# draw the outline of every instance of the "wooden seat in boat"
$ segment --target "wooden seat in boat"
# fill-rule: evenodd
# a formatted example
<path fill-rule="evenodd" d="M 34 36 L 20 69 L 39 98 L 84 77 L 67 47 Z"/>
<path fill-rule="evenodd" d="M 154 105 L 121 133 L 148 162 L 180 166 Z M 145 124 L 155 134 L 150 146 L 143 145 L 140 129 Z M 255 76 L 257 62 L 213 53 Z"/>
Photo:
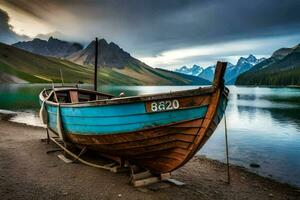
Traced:
<path fill-rule="evenodd" d="M 78 103 L 79 101 L 78 95 L 78 91 L 71 91 L 73 90 L 69 91 L 69 92 L 71 103 Z"/>

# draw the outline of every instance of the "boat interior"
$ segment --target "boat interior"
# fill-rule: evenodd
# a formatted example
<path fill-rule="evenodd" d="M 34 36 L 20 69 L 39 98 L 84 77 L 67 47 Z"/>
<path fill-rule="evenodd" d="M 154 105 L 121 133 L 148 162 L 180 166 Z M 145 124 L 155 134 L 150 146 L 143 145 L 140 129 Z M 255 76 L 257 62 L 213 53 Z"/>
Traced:
<path fill-rule="evenodd" d="M 50 101 L 52 101 L 58 103 L 72 103 L 85 102 L 99 100 L 110 99 L 115 97 L 109 94 L 100 93 L 95 91 L 91 91 L 77 88 L 70 88 L 68 89 L 60 89 L 54 90 L 54 92 L 52 94 L 50 90 L 45 90 L 43 94 L 44 97 L 48 97 L 46 96 L 51 95 L 48 99 Z"/>

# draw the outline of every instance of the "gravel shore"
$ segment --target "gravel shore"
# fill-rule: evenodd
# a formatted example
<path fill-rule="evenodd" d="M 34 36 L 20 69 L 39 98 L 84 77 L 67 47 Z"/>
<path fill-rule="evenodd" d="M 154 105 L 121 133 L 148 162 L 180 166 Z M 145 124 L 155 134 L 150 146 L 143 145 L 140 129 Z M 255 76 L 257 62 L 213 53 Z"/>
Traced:
<path fill-rule="evenodd" d="M 226 184 L 226 166 L 219 162 L 200 157 L 195 157 L 183 167 L 172 174 L 172 178 L 186 183 L 186 185 L 180 187 L 167 183 L 159 183 L 147 187 L 135 188 L 129 185 L 129 177 L 128 173 L 115 174 L 110 172 L 89 167 L 78 163 L 66 164 L 56 157 L 59 152 L 48 154 L 45 152 L 58 148 L 53 144 L 46 144 L 40 140 L 45 137 L 45 129 L 0 120 L 0 195 L 1 199 L 105 199 L 128 199 L 132 200 L 137 199 L 186 199 L 190 200 L 197 199 L 276 199 L 300 199 L 300 189 L 295 188 L 286 184 L 282 184 L 246 171 L 242 167 L 231 166 L 231 185 Z"/>

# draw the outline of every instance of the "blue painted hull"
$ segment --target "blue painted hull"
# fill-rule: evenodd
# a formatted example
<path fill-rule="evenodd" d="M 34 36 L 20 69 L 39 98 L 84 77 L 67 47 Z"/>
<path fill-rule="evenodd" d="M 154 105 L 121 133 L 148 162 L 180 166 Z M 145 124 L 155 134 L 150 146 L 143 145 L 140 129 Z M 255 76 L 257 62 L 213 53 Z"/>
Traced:
<path fill-rule="evenodd" d="M 207 105 L 190 108 L 163 112 L 147 113 L 145 107 L 144 103 L 141 102 L 137 103 L 116 105 L 99 106 L 79 107 L 61 107 L 60 109 L 61 119 L 63 130 L 67 135 L 69 133 L 83 135 L 94 135 L 117 134 L 141 130 L 153 127 L 157 127 L 183 121 L 187 121 L 202 118 L 206 115 L 207 109 Z M 57 106 L 53 105 L 48 105 L 46 106 L 48 113 L 48 126 L 57 132 Z"/>

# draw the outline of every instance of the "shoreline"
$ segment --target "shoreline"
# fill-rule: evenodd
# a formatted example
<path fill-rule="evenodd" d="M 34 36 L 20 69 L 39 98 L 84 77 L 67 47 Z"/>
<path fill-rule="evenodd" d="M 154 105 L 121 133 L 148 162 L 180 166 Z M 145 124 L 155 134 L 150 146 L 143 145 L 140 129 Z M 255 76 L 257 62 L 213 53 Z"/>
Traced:
<path fill-rule="evenodd" d="M 29 121 L 25 122 L 21 122 L 20 119 L 15 120 L 17 119 L 15 118 L 19 116 L 19 113 L 17 112 L 12 111 L 8 110 L 0 110 L 0 124 L 2 120 L 13 124 L 26 126 L 34 128 L 40 128 L 45 129 L 45 126 L 42 124 L 38 124 L 35 122 L 32 123 L 28 122 L 33 119 L 30 119 Z M 257 167 L 251 167 L 250 165 L 255 164 L 257 163 L 249 163 L 249 168 L 248 167 L 231 163 L 230 164 L 231 167 L 235 167 L 248 172 L 270 180 L 273 181 L 283 184 L 290 185 L 288 186 L 300 189 L 300 186 L 286 182 L 285 182 L 282 180 L 276 180 L 272 175 L 268 174 L 263 174 L 258 172 L 250 171 L 253 170 Z M 206 157 L 206 155 L 202 155 L 196 154 L 194 157 L 208 160 L 222 164 L 226 167 L 227 167 L 226 163 L 216 159 Z M 259 166 L 256 168 L 258 169 L 261 167 Z"/>
<path fill-rule="evenodd" d="M 280 183 L 268 177 L 264 177 L 249 171 L 243 167 L 232 165 L 230 166 L 231 180 L 230 186 L 226 182 L 227 178 L 226 167 L 224 163 L 201 156 L 196 156 L 184 166 L 172 173 L 172 178 L 187 184 L 183 188 L 165 183 L 155 184 L 151 186 L 140 188 L 135 188 L 129 185 L 129 176 L 127 173 L 117 174 L 89 167 L 82 164 L 66 164 L 57 158 L 57 153 L 47 154 L 44 152 L 58 148 L 53 144 L 48 145 L 40 141 L 45 135 L 45 129 L 40 127 L 36 127 L 3 120 L 0 120 L 0 155 L 2 159 L 0 163 L 2 170 L 0 170 L 0 195 L 6 199 L 22 197 L 23 199 L 42 198 L 55 199 L 59 196 L 62 199 L 95 199 L 96 197 L 102 199 L 266 199 L 270 198 L 275 199 L 296 199 L 300 198 L 300 188 L 298 188 L 286 183 Z M 20 189 L 20 185 L 25 186 Z"/>
<path fill-rule="evenodd" d="M 300 89 L 300 85 L 248 85 L 235 84 L 231 85 L 227 85 L 230 86 L 243 87 L 256 88 L 254 87 L 263 88 L 289 88 L 296 89 Z"/>

